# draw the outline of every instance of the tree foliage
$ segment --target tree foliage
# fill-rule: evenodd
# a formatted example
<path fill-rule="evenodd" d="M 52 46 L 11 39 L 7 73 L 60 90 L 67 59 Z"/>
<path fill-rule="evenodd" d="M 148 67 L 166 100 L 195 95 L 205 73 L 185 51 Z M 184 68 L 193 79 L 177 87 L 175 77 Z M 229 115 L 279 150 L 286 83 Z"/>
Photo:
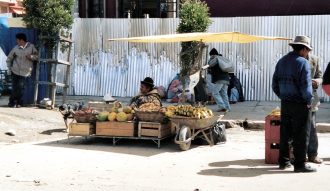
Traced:
<path fill-rule="evenodd" d="M 73 22 L 73 18 L 71 12 L 74 4 L 74 0 L 23 0 L 23 6 L 25 7 L 26 13 L 23 17 L 23 21 L 28 25 L 26 26 L 37 29 L 41 35 L 53 36 L 57 35 L 62 28 L 70 28 Z"/>
<path fill-rule="evenodd" d="M 180 10 L 180 22 L 176 32 L 182 33 L 201 32 L 207 32 L 208 27 L 211 23 L 209 16 L 209 9 L 206 3 L 199 0 L 183 0 L 182 6 Z M 204 44 L 200 42 L 182 42 L 181 45 L 180 62 L 181 70 L 180 72 L 182 81 L 184 82 L 185 77 L 199 69 L 198 65 L 196 62 L 197 58 L 201 55 L 201 48 Z"/>
<path fill-rule="evenodd" d="M 200 32 L 205 32 L 210 24 L 211 24 L 211 21 L 209 17 L 209 9 L 206 3 L 199 0 L 184 0 L 182 6 L 180 10 L 180 23 L 177 29 L 178 33 Z"/>

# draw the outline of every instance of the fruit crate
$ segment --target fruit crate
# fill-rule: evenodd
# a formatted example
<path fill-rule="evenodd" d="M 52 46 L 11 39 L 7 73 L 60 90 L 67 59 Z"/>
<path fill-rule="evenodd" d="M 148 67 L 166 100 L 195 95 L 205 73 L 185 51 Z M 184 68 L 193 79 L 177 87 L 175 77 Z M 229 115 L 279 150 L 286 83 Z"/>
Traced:
<path fill-rule="evenodd" d="M 138 137 L 142 137 L 146 136 L 149 137 L 153 137 L 162 138 L 167 136 L 171 134 L 171 123 L 165 123 L 165 124 L 154 122 L 139 122 L 138 127 Z"/>
<path fill-rule="evenodd" d="M 68 135 L 71 136 L 87 136 L 95 134 L 95 126 L 93 124 L 89 123 L 70 123 L 68 130 Z"/>
<path fill-rule="evenodd" d="M 109 122 L 96 122 L 96 135 L 109 136 L 115 136 L 132 137 L 134 136 L 135 128 L 135 123 L 133 122 L 111 122 L 107 121 Z"/>

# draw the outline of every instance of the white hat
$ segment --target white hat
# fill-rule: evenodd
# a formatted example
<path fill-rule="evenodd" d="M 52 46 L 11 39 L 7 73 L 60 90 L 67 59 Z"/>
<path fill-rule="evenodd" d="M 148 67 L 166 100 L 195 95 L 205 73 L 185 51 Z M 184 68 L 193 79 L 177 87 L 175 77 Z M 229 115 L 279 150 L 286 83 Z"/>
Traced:
<path fill-rule="evenodd" d="M 289 43 L 289 45 L 303 45 L 310 49 L 311 50 L 312 50 L 312 46 L 310 44 L 310 38 L 306 36 L 302 35 L 297 35 L 299 36 L 296 36 L 293 42 Z"/>
<path fill-rule="evenodd" d="M 116 99 L 112 97 L 110 93 L 106 94 L 103 98 L 104 101 L 108 101 L 111 102 L 116 101 Z"/>

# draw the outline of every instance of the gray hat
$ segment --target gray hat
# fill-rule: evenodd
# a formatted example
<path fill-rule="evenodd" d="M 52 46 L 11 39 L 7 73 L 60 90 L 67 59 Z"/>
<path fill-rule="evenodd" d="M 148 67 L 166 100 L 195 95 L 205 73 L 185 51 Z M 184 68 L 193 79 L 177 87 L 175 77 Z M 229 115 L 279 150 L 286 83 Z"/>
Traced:
<path fill-rule="evenodd" d="M 293 42 L 289 43 L 289 45 L 303 45 L 310 49 L 311 50 L 312 50 L 312 46 L 310 44 L 310 38 L 306 36 L 301 35 L 297 35 L 299 36 L 296 36 Z"/>

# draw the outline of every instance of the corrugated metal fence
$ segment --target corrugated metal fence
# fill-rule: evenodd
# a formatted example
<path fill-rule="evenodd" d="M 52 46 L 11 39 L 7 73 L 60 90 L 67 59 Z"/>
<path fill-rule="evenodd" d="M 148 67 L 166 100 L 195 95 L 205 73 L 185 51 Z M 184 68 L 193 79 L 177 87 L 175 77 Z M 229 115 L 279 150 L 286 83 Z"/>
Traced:
<path fill-rule="evenodd" d="M 139 82 L 146 76 L 154 77 L 156 85 L 163 85 L 166 89 L 168 84 L 178 71 L 180 44 L 176 43 L 152 44 L 144 44 L 121 42 L 110 42 L 106 40 L 112 38 L 154 35 L 175 33 L 179 20 L 175 18 L 171 19 L 76 19 L 73 28 L 73 37 L 75 42 L 74 51 L 74 63 L 72 70 L 70 95 L 94 95 L 101 96 L 107 93 L 117 96 L 133 96 L 138 92 Z M 280 36 L 294 38 L 295 35 L 301 34 L 311 36 L 314 48 L 313 53 L 320 58 L 321 67 L 323 71 L 330 60 L 330 15 L 320 16 L 298 16 L 264 17 L 222 18 L 212 18 L 213 22 L 208 32 L 218 32 L 237 31 L 251 34 L 269 36 Z M 209 48 L 215 47 L 225 56 L 231 59 L 236 65 L 236 73 L 243 85 L 246 100 L 277 100 L 271 89 L 271 80 L 276 62 L 291 49 L 286 41 L 262 41 L 254 43 L 245 44 L 223 43 L 210 43 Z"/>

